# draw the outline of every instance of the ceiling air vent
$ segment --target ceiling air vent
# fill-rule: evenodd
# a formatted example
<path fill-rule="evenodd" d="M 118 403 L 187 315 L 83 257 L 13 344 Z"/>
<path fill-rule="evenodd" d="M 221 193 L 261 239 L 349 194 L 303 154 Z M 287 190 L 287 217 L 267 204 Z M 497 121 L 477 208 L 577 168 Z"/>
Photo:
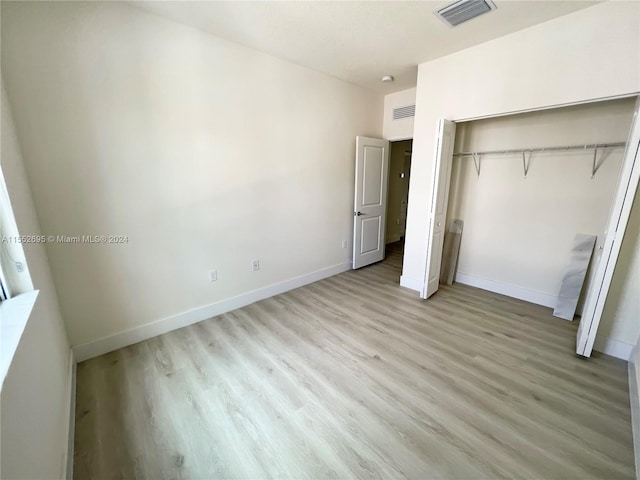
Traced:
<path fill-rule="evenodd" d="M 496 9 L 497 8 L 491 0 L 458 0 L 434 12 L 439 17 L 446 23 L 451 26 L 455 26 Z"/>
<path fill-rule="evenodd" d="M 415 117 L 415 103 L 414 105 L 410 105 L 393 109 L 393 120 L 396 120 L 406 118 Z"/>

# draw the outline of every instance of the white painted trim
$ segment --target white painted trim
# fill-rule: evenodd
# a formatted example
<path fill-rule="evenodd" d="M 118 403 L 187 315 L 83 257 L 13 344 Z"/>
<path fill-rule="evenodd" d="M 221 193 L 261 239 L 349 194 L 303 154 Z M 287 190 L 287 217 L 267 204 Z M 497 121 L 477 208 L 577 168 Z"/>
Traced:
<path fill-rule="evenodd" d="M 615 192 L 608 222 L 600 259 L 596 266 L 595 272 L 591 280 L 584 305 L 582 319 L 577 334 L 576 353 L 589 358 L 596 339 L 598 327 L 600 323 L 608 294 L 618 260 L 625 232 L 630 216 L 633 203 L 640 180 L 640 97 L 637 97 L 629 135 L 626 145 L 623 162 Z"/>
<path fill-rule="evenodd" d="M 407 136 L 389 137 L 390 138 L 384 137 L 384 138 L 390 142 L 398 142 L 410 140 L 413 140 L 413 135 L 409 136 Z M 393 122 L 398 122 L 402 120 L 410 120 L 412 121 L 412 123 L 415 118 L 415 116 L 396 120 L 390 120 Z"/>
<path fill-rule="evenodd" d="M 631 353 L 633 349 L 633 345 L 624 342 L 609 338 L 603 338 L 597 337 L 594 346 L 594 350 L 614 357 L 620 359 L 627 361 L 631 358 Z"/>
<path fill-rule="evenodd" d="M 536 112 L 582 105 L 593 103 L 609 101 L 635 97 L 640 95 L 640 91 L 634 91 L 634 92 L 604 97 L 593 98 L 572 102 L 555 104 L 520 110 L 510 111 L 488 115 L 484 115 L 473 117 L 455 118 L 452 120 L 458 123 L 465 122 L 496 118 L 527 113 Z"/>
<path fill-rule="evenodd" d="M 0 322 L 0 391 L 12 362 L 18 346 L 29 319 L 40 290 L 33 290 L 28 292 L 22 293 L 0 302 L 0 318 L 2 318 L 2 322 Z"/>
<path fill-rule="evenodd" d="M 636 472 L 636 479 L 640 480 L 640 385 L 639 381 L 640 375 L 640 341 L 635 347 L 630 358 L 628 367 L 629 381 L 630 405 L 631 409 L 632 425 Z"/>
<path fill-rule="evenodd" d="M 437 138 L 435 145 L 431 191 L 432 199 L 428 225 L 427 247 L 423 286 L 420 297 L 426 300 L 438 290 L 446 225 L 446 218 L 451 180 L 451 175 L 456 129 L 456 124 L 448 119 L 440 118 L 437 123 Z"/>
<path fill-rule="evenodd" d="M 479 288 L 504 295 L 547 307 L 554 308 L 557 302 L 557 296 L 546 293 L 528 289 L 514 285 L 500 282 L 477 276 L 458 271 L 455 277 L 455 282 Z"/>
<path fill-rule="evenodd" d="M 70 371 L 70 379 L 69 422 L 68 440 L 66 464 L 66 470 L 61 478 L 65 478 L 67 480 L 73 480 L 74 443 L 75 433 L 75 421 L 76 399 L 76 384 L 77 364 L 75 360 L 74 354 L 71 348 L 69 353 Z"/>
<path fill-rule="evenodd" d="M 423 280 L 411 278 L 401 274 L 400 281 L 400 286 L 414 290 L 418 292 L 421 292 L 423 288 Z"/>
<path fill-rule="evenodd" d="M 349 270 L 353 267 L 350 262 L 339 264 L 284 281 L 273 284 L 207 305 L 203 306 L 166 318 L 156 321 L 84 344 L 73 346 L 73 351 L 77 362 L 81 362 L 86 360 L 148 339 L 219 315 L 294 289 L 332 276 Z"/>

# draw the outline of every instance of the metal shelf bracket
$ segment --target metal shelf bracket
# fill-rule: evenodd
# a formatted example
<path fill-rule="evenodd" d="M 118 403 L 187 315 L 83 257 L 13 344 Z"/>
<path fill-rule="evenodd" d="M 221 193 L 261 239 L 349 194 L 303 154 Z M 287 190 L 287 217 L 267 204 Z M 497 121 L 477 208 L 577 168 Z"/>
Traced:
<path fill-rule="evenodd" d="M 474 152 L 473 157 L 475 167 L 477 174 L 478 179 L 480 175 L 480 173 L 481 159 L 479 154 L 475 153 Z"/>
<path fill-rule="evenodd" d="M 528 173 L 529 169 L 532 152 L 530 150 L 528 158 L 526 156 L 526 152 L 524 149 L 522 152 L 523 169 L 524 173 L 524 178 L 527 178 Z"/>

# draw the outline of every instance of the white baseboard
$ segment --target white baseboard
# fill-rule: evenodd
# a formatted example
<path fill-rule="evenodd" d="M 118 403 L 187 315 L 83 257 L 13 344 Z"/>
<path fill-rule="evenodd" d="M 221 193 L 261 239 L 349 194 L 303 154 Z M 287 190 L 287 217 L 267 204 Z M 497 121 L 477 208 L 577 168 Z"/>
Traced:
<path fill-rule="evenodd" d="M 630 360 L 632 351 L 635 346 L 620 341 L 608 338 L 595 337 L 594 350 L 626 361 Z"/>
<path fill-rule="evenodd" d="M 402 275 L 401 274 L 400 281 L 400 285 L 403 287 L 420 292 L 422 291 L 423 287 L 423 281 L 415 279 Z"/>
<path fill-rule="evenodd" d="M 536 304 L 552 308 L 555 308 L 557 301 L 557 296 L 546 293 L 540 292 L 509 284 L 503 283 L 458 271 L 455 276 L 455 282 L 479 288 Z"/>
<path fill-rule="evenodd" d="M 65 474 L 62 478 L 69 480 L 73 479 L 74 442 L 75 434 L 75 421 L 76 399 L 76 385 L 77 365 L 72 348 L 70 351 L 70 367 L 71 369 L 70 373 L 71 377 L 70 384 L 69 421 L 68 444 L 67 449 L 66 470 Z"/>
<path fill-rule="evenodd" d="M 163 319 L 153 322 L 91 342 L 74 346 L 73 352 L 78 363 L 101 355 L 148 339 L 207 319 L 291 290 L 332 276 L 352 269 L 351 261 L 329 267 L 288 280 L 270 285 L 207 305 L 203 306 Z"/>
<path fill-rule="evenodd" d="M 639 381 L 640 377 L 640 343 L 635 346 L 629 359 L 628 369 L 629 379 L 630 404 L 631 408 L 632 426 L 634 448 L 636 472 L 636 479 L 640 480 L 640 385 Z"/>

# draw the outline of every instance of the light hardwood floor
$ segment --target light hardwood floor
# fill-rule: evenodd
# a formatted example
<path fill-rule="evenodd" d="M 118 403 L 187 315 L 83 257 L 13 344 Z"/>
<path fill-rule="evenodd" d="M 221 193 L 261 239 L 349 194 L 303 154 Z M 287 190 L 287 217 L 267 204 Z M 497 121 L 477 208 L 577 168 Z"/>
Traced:
<path fill-rule="evenodd" d="M 77 398 L 74 475 L 76 479 L 345 478 L 419 479 L 542 478 L 633 478 L 634 471 L 626 363 L 601 354 L 585 360 L 574 355 L 576 325 L 553 317 L 549 309 L 461 285 L 442 288 L 430 301 L 421 301 L 414 292 L 398 287 L 402 254 L 396 245 L 384 262 L 356 271 L 351 271 L 77 365 Z"/>

